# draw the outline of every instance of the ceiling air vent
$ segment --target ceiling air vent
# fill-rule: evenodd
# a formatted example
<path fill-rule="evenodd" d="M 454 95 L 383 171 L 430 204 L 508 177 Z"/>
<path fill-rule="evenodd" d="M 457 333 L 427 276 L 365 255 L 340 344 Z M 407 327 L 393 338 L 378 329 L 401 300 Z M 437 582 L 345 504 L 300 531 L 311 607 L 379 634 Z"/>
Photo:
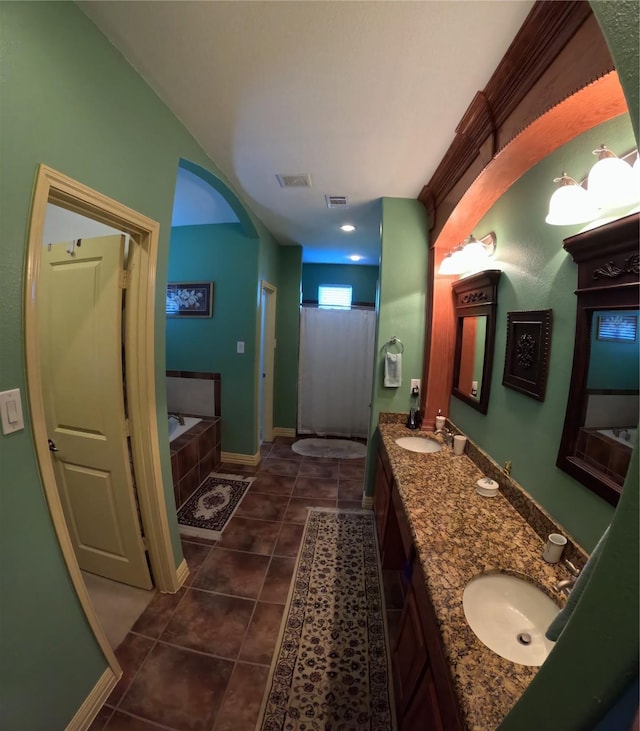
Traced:
<path fill-rule="evenodd" d="M 310 174 L 307 173 L 303 174 L 291 174 L 287 175 L 283 174 L 277 174 L 276 177 L 281 187 L 292 187 L 299 188 L 306 187 L 308 188 L 312 186 L 311 181 Z"/>
<path fill-rule="evenodd" d="M 325 195 L 326 204 L 328 208 L 349 207 L 348 196 L 335 196 Z"/>

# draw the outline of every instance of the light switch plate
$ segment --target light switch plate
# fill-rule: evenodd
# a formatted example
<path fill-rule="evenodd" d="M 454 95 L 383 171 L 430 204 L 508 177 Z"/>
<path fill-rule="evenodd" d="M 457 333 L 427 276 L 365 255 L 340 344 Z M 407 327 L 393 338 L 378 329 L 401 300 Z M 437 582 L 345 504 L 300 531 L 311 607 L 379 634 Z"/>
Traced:
<path fill-rule="evenodd" d="M 414 391 L 414 387 L 418 389 L 418 396 L 420 391 L 421 385 L 421 379 L 411 379 L 410 386 L 410 391 L 412 395 Z"/>
<path fill-rule="evenodd" d="M 245 350 L 245 345 L 244 341 L 237 341 L 237 353 L 240 354 L 244 354 Z"/>
<path fill-rule="evenodd" d="M 20 389 L 13 389 L 4 392 L 0 392 L 0 413 L 2 425 L 2 431 L 5 435 L 24 429 L 24 424 L 21 403 Z"/>

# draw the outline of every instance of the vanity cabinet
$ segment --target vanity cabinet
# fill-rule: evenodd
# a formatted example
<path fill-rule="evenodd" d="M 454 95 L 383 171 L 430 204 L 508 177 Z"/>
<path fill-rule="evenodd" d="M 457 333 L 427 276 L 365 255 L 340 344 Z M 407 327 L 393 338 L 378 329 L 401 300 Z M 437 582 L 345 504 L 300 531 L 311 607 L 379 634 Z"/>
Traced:
<path fill-rule="evenodd" d="M 438 731 L 462 731 L 464 727 L 461 720 L 448 662 L 444 652 L 438 624 L 422 571 L 415 557 L 412 566 L 412 575 L 403 612 L 411 612 L 412 617 L 417 617 L 418 627 L 411 630 L 407 619 L 407 630 L 408 636 L 421 630 L 424 650 L 422 673 L 412 697 L 408 701 L 402 713 L 402 731 L 416 731 L 423 729 Z M 401 621 L 400 635 L 394 655 L 399 674 L 406 661 L 401 648 L 404 620 L 404 615 Z M 411 608 L 411 603 L 415 603 L 415 610 Z"/>
<path fill-rule="evenodd" d="M 463 727 L 436 617 L 416 552 L 400 495 L 396 488 L 386 454 L 381 448 L 378 459 L 374 508 L 379 533 L 383 568 L 402 568 L 404 580 L 404 602 L 396 641 L 392 648 L 392 656 L 398 726 L 401 731 L 462 731 Z M 394 566 L 385 565 L 385 560 L 389 563 L 393 559 Z"/>
<path fill-rule="evenodd" d="M 404 559 L 398 525 L 392 501 L 393 488 L 394 480 L 390 465 L 385 452 L 378 452 L 375 488 L 373 504 L 382 569 L 401 570 L 404 564 Z"/>

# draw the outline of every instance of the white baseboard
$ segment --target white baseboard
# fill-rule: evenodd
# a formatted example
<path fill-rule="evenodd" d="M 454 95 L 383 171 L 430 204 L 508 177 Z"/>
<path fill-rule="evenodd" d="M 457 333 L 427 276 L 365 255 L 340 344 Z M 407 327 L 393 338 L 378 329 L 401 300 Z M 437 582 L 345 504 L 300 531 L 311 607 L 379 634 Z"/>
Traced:
<path fill-rule="evenodd" d="M 225 463 L 238 464 L 244 464 L 254 466 L 258 465 L 260 461 L 260 451 L 253 455 L 226 452 L 222 451 L 221 454 L 221 461 Z"/>
<path fill-rule="evenodd" d="M 181 563 L 176 570 L 176 577 L 178 584 L 178 589 L 182 587 L 189 575 L 189 569 L 187 563 L 184 558 Z"/>
<path fill-rule="evenodd" d="M 273 437 L 290 437 L 294 438 L 297 436 L 295 428 L 275 427 L 273 429 Z"/>
<path fill-rule="evenodd" d="M 67 726 L 65 731 L 85 731 L 91 724 L 114 688 L 119 678 L 114 673 L 111 667 L 108 666 L 98 681 Z"/>
<path fill-rule="evenodd" d="M 373 507 L 373 498 L 374 497 L 370 496 L 363 495 L 362 500 L 362 508 L 365 509 L 372 509 Z"/>

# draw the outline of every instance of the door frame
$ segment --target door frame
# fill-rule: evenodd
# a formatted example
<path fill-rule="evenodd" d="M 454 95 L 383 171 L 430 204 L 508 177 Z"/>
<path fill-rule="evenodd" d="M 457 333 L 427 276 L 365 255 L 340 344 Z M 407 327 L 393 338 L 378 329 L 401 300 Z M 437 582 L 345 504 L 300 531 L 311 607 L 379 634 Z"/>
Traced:
<path fill-rule="evenodd" d="M 276 340 L 275 335 L 276 307 L 277 288 L 265 280 L 261 280 L 260 287 L 258 322 L 257 332 L 260 341 L 258 350 L 257 409 L 257 418 L 258 446 L 263 440 L 269 442 L 273 440 L 274 431 L 273 418 L 274 368 Z M 266 348 L 272 342 L 271 355 L 271 367 L 268 379 L 262 379 L 262 367 L 266 354 Z M 266 301 L 266 312 L 263 306 L 263 301 Z M 263 399 L 260 398 L 261 389 L 263 389 Z M 270 414 L 270 420 L 265 418 Z M 264 334 L 262 325 L 264 321 Z M 259 437 L 262 432 L 262 439 Z"/>
<path fill-rule="evenodd" d="M 171 541 L 163 483 L 158 435 L 155 387 L 155 313 L 156 271 L 159 231 L 158 223 L 41 163 L 37 172 L 29 227 L 25 284 L 25 353 L 28 395 L 34 446 L 46 497 L 57 538 L 76 593 L 91 628 L 114 674 L 119 677 L 122 671 L 92 605 L 80 571 L 64 516 L 48 446 L 40 368 L 36 299 L 47 204 L 51 203 L 101 222 L 130 235 L 125 336 L 127 401 L 134 473 L 141 516 L 155 586 L 162 592 L 176 592 L 188 572 L 185 561 L 176 570 Z"/>

